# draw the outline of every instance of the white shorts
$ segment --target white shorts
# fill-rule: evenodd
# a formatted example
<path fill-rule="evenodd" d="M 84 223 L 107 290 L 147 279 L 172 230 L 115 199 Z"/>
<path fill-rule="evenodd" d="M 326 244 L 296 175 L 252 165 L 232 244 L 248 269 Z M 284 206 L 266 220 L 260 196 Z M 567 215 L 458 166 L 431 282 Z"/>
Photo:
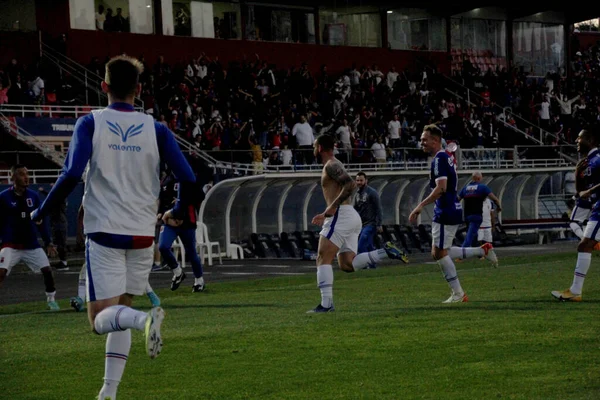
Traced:
<path fill-rule="evenodd" d="M 352 205 L 341 205 L 333 217 L 326 218 L 323 226 L 320 235 L 328 239 L 339 248 L 338 254 L 349 252 L 357 253 L 358 249 L 358 240 L 362 226 L 362 220 Z"/>
<path fill-rule="evenodd" d="M 103 300 L 119 296 L 123 294 L 140 295 L 144 294 L 153 261 L 153 246 L 142 249 L 119 249 L 102 246 L 90 239 L 86 239 L 86 271 L 87 275 L 86 284 L 88 301 Z"/>
<path fill-rule="evenodd" d="M 486 228 L 480 228 L 478 231 L 478 241 L 481 242 L 492 243 L 493 241 L 493 236 L 492 229 L 493 228 L 490 227 Z"/>
<path fill-rule="evenodd" d="M 459 225 L 446 225 L 440 224 L 436 222 L 432 222 L 432 247 L 436 247 L 440 249 L 446 250 L 452 247 L 455 236 L 458 229 Z"/>
<path fill-rule="evenodd" d="M 584 208 L 578 207 L 580 206 L 575 206 L 572 211 L 571 217 L 571 221 L 579 222 L 582 223 L 586 220 L 588 220 L 590 216 L 592 211 L 591 209 Z"/>
<path fill-rule="evenodd" d="M 0 269 L 7 269 L 7 275 L 9 275 L 13 267 L 21 261 L 22 261 L 35 273 L 39 273 L 41 268 L 48 267 L 50 264 L 45 252 L 41 248 L 26 250 L 7 248 L 0 249 Z"/>
<path fill-rule="evenodd" d="M 588 222 L 585 227 L 584 232 L 584 237 L 590 239 L 600 242 L 600 225 L 598 221 L 588 221 Z"/>

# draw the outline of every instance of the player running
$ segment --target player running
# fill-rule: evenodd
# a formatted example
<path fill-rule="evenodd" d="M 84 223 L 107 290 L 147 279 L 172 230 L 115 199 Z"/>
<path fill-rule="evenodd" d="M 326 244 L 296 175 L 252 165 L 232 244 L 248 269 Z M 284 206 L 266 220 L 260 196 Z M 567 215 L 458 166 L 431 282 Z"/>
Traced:
<path fill-rule="evenodd" d="M 40 220 L 37 227 L 30 217 L 30 213 L 39 206 L 40 200 L 37 193 L 28 188 L 29 184 L 28 170 L 24 165 L 16 164 L 11 169 L 12 187 L 0 193 L 0 237 L 2 241 L 2 248 L 0 252 L 0 286 L 16 264 L 22 261 L 35 273 L 42 272 L 45 287 L 47 306 L 49 310 L 55 311 L 60 309 L 55 299 L 56 292 L 54 279 L 48 258 L 38 241 L 37 234 L 38 229 L 42 236 L 46 250 L 51 258 L 56 256 L 56 250 L 50 239 L 47 225 Z"/>
<path fill-rule="evenodd" d="M 462 207 L 457 196 L 458 179 L 454 162 L 452 157 L 442 149 L 442 130 L 435 125 L 425 125 L 421 138 L 421 144 L 423 151 L 433 157 L 430 174 L 430 186 L 433 190 L 410 214 L 409 221 L 414 224 L 425 206 L 435 203 L 432 227 L 432 256 L 439 264 L 452 292 L 451 296 L 442 303 L 468 302 L 468 297 L 461 286 L 458 278 L 455 265 L 451 258 L 468 258 L 480 256 L 484 256 L 494 264 L 497 264 L 497 258 L 491 245 L 485 245 L 481 247 L 451 247 L 458 227 L 462 222 Z"/>
<path fill-rule="evenodd" d="M 576 176 L 580 175 L 585 177 L 586 190 L 579 191 L 577 195 L 579 198 L 590 201 L 592 205 L 592 211 L 587 224 L 583 233 L 583 237 L 577 247 L 578 255 L 573 281 L 570 288 L 562 291 L 551 291 L 552 296 L 561 301 L 581 302 L 582 298 L 582 290 L 585 278 L 591 263 L 592 252 L 594 248 L 600 241 L 600 154 L 598 147 L 599 141 L 598 132 L 585 129 L 580 132 L 576 141 L 578 152 L 582 154 L 587 154 L 585 158 L 579 162 L 576 168 Z"/>
<path fill-rule="evenodd" d="M 102 89 L 108 94 L 109 106 L 78 119 L 62 174 L 40 208 L 33 212 L 32 219 L 38 222 L 56 204 L 66 197 L 79 182 L 89 161 L 83 201 L 86 248 L 88 314 L 91 326 L 96 334 L 107 334 L 104 383 L 98 396 L 102 400 L 115 400 L 131 346 L 131 329 L 145 331 L 147 353 L 152 359 L 159 355 L 162 349 L 161 326 L 165 313 L 160 307 L 153 308 L 147 313 L 131 309 L 133 296 L 144 294 L 152 263 L 154 233 L 160 184 L 160 165 L 162 159 L 174 171 L 180 183 L 180 193 L 173 209 L 166 212 L 162 219 L 169 224 L 178 225 L 188 206 L 189 192 L 195 181 L 195 177 L 170 131 L 162 125 L 155 122 L 151 116 L 134 111 L 133 101 L 142 88 L 138 79 L 144 68 L 138 60 L 126 56 L 118 56 L 108 61 Z"/>
<path fill-rule="evenodd" d="M 183 218 L 183 223 L 177 227 L 166 225 L 161 226 L 160 230 L 159 245 L 159 250 L 165 262 L 173 272 L 171 284 L 171 291 L 177 290 L 182 282 L 187 277 L 182 268 L 178 263 L 171 249 L 174 241 L 179 236 L 186 252 L 190 259 L 195 279 L 192 289 L 193 292 L 202 292 L 205 288 L 205 283 L 203 277 L 203 267 L 197 252 L 196 243 L 197 215 L 201 201 L 194 199 L 188 207 L 188 209 Z M 171 206 L 176 196 L 179 184 L 174 175 L 171 172 L 161 183 L 161 193 L 158 219 L 162 218 L 162 213 L 166 212 Z M 197 197 L 202 192 L 198 188 L 193 195 Z M 186 261 L 182 259 L 182 264 Z"/>
<path fill-rule="evenodd" d="M 321 303 L 307 313 L 318 313 L 334 311 L 333 298 L 333 275 L 332 262 L 337 253 L 339 267 L 346 272 L 353 272 L 365 268 L 370 264 L 375 264 L 385 259 L 397 259 L 405 263 L 409 263 L 406 254 L 391 242 L 387 242 L 383 248 L 366 253 L 356 254 L 358 245 L 358 238 L 362 228 L 361 218 L 352 205 L 351 197 L 356 188 L 356 184 L 346 171 L 342 163 L 336 159 L 333 153 L 334 147 L 334 138 L 329 135 L 320 135 L 314 143 L 314 152 L 315 158 L 319 155 L 324 166 L 321 181 L 324 196 L 327 204 L 327 208 L 324 213 L 316 215 L 312 220 L 312 224 L 322 226 L 318 245 L 317 268 L 317 280 L 321 295 Z"/>

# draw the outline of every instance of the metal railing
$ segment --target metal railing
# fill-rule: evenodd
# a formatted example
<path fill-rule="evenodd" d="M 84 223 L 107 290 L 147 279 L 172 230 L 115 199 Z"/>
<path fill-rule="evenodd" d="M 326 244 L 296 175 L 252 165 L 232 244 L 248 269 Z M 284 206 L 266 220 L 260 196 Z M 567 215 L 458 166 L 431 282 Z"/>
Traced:
<path fill-rule="evenodd" d="M 6 117 L 1 111 L 0 113 L 0 122 L 8 131 L 8 132 L 19 140 L 36 149 L 45 157 L 62 167 L 64 165 L 65 157 L 63 153 L 57 151 L 50 145 L 43 142 L 36 138 L 36 137 L 14 123 L 11 119 Z"/>
<path fill-rule="evenodd" d="M 77 118 L 89 114 L 91 111 L 106 108 L 103 106 L 74 106 L 52 105 L 32 105 L 10 104 L 0 105 L 0 112 L 1 112 L 8 116 L 13 116 L 28 117 L 33 116 L 37 117 L 64 118 Z M 138 112 L 143 112 L 144 110 L 138 106 L 134 107 Z"/>
<path fill-rule="evenodd" d="M 43 183 L 50 183 L 55 181 L 59 177 L 62 170 L 58 169 L 31 169 L 33 170 L 28 170 L 29 174 L 30 182 L 34 184 Z M 10 170 L 4 170 L 0 169 L 0 184 L 5 184 L 9 183 L 12 176 Z"/>
<path fill-rule="evenodd" d="M 101 82 L 105 79 L 88 69 L 74 60 L 59 52 L 54 49 L 40 40 L 40 52 L 43 59 L 47 60 L 60 69 L 61 73 L 65 71 L 86 88 L 92 91 L 98 98 L 98 104 L 108 104 L 107 95 L 101 89 Z M 143 101 L 137 96 L 134 102 L 136 107 L 143 109 L 144 105 Z M 85 98 L 85 104 L 89 104 L 89 94 L 86 89 Z"/>

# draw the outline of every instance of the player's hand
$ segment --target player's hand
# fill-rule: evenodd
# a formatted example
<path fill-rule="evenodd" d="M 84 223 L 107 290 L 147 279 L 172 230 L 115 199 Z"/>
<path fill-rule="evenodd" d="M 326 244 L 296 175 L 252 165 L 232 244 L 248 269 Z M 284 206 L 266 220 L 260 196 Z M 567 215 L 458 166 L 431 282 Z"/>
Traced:
<path fill-rule="evenodd" d="M 497 205 L 495 210 L 496 210 L 497 213 L 500 213 L 502 211 L 502 207 L 499 205 Z"/>
<path fill-rule="evenodd" d="M 325 218 L 326 218 L 324 213 L 314 216 L 311 222 L 314 225 L 321 226 L 324 224 Z"/>
<path fill-rule="evenodd" d="M 180 226 L 183 222 L 183 220 L 179 220 L 174 218 L 172 212 L 172 210 L 167 210 L 164 214 L 162 218 L 164 224 L 174 227 L 176 227 Z"/>
<path fill-rule="evenodd" d="M 382 226 L 378 226 L 377 228 L 377 232 L 379 233 L 383 233 L 383 229 Z"/>
<path fill-rule="evenodd" d="M 163 215 L 164 214 L 160 213 L 158 214 L 157 215 L 157 221 L 161 221 L 163 217 Z"/>
<path fill-rule="evenodd" d="M 584 157 L 578 162 L 576 166 L 576 170 L 579 171 L 585 168 L 587 168 L 588 164 L 588 160 L 587 157 Z"/>
<path fill-rule="evenodd" d="M 38 217 L 38 209 L 35 209 L 35 210 L 31 212 L 30 217 L 31 220 L 38 225 L 39 225 L 42 223 L 42 219 Z"/>
<path fill-rule="evenodd" d="M 409 216 L 409 222 L 413 224 L 416 224 L 418 219 L 419 214 L 423 211 L 422 210 L 420 207 L 416 207 L 411 213 Z"/>
<path fill-rule="evenodd" d="M 48 245 L 46 251 L 47 249 L 47 254 L 49 258 L 52 258 L 57 256 L 57 252 L 56 248 L 53 244 L 49 244 L 51 245 Z"/>

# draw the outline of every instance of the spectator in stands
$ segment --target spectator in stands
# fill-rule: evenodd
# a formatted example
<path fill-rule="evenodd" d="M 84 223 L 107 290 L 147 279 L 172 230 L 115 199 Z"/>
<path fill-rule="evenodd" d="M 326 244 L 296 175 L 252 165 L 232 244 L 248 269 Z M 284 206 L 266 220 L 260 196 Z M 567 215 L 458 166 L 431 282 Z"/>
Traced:
<path fill-rule="evenodd" d="M 98 10 L 95 15 L 96 29 L 99 30 L 104 30 L 104 23 L 106 19 L 106 15 L 104 13 L 104 6 L 100 4 L 98 7 Z"/>
<path fill-rule="evenodd" d="M 2 104 L 7 104 L 9 100 L 8 93 L 11 87 L 11 83 L 10 78 L 9 76 L 6 76 L 6 81 L 7 79 L 8 85 L 4 88 L 3 81 L 3 76 L 0 76 L 0 106 L 4 105 Z"/>
<path fill-rule="evenodd" d="M 292 130 L 292 136 L 295 138 L 298 150 L 296 153 L 296 163 L 301 164 L 312 164 L 314 160 L 313 145 L 315 139 L 312 127 L 308 123 L 305 115 L 304 114 L 300 116 L 300 121 L 295 124 Z"/>

